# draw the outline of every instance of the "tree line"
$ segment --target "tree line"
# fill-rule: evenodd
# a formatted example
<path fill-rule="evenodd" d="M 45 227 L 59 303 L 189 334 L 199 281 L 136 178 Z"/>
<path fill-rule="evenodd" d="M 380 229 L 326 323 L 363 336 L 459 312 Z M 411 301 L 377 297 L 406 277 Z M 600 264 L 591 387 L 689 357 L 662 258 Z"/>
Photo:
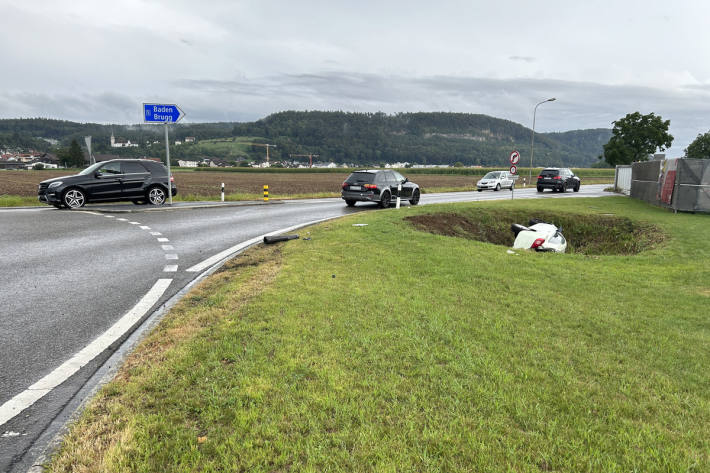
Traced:
<path fill-rule="evenodd" d="M 360 165 L 390 162 L 407 162 L 421 164 L 452 164 L 456 162 L 467 165 L 498 166 L 506 164 L 511 151 L 517 149 L 524 157 L 529 156 L 531 130 L 517 123 L 484 115 L 457 113 L 401 113 L 390 115 L 382 113 L 310 112 L 286 111 L 253 122 L 237 123 L 232 122 L 170 125 L 170 141 L 192 136 L 198 141 L 212 139 L 227 139 L 235 137 L 250 137 L 252 141 L 275 144 L 276 148 L 271 150 L 273 160 L 288 159 L 290 154 L 319 154 L 321 160 Z M 92 145 L 95 154 L 106 153 L 129 157 L 145 156 L 164 157 L 163 130 L 161 126 L 147 125 L 105 125 L 45 119 L 0 119 L 0 148 L 20 147 L 59 153 L 67 150 L 74 140 L 83 145 L 83 136 L 93 136 Z M 599 129 L 536 134 L 535 147 L 536 165 L 559 165 L 583 167 L 594 163 L 610 134 L 610 130 Z M 216 151 L 194 146 L 171 147 L 171 158 L 223 158 Z M 264 159 L 264 148 L 254 146 L 241 153 L 241 159 L 260 161 Z M 111 134 L 140 145 L 134 148 L 111 148 L 109 142 Z M 58 144 L 53 146 L 43 139 L 58 140 Z"/>

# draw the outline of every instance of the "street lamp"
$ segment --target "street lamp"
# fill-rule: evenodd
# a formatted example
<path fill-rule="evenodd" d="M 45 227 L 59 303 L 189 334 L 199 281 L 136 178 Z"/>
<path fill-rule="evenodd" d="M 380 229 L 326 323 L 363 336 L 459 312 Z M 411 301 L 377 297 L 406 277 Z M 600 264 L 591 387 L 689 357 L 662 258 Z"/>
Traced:
<path fill-rule="evenodd" d="M 532 168 L 533 164 L 534 144 L 535 125 L 536 111 L 538 106 L 542 104 L 547 102 L 551 102 L 557 100 L 553 97 L 538 103 L 534 108 L 533 125 L 532 130 L 531 149 L 531 153 L 529 173 L 529 181 L 532 186 Z"/>

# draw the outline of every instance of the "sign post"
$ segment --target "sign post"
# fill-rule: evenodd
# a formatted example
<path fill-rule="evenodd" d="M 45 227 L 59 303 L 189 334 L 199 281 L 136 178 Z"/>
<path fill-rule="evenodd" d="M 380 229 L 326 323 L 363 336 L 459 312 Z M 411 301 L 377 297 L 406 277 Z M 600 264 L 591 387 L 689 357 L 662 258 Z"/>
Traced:
<path fill-rule="evenodd" d="M 520 153 L 516 150 L 510 154 L 510 161 L 511 165 L 510 168 L 510 172 L 513 176 L 513 183 L 511 186 L 511 200 L 515 199 L 514 198 L 514 192 L 515 182 L 518 178 L 517 171 L 517 165 L 520 159 Z"/>
<path fill-rule="evenodd" d="M 172 205 L 172 190 L 169 147 L 168 124 L 176 122 L 182 119 L 185 114 L 176 104 L 165 104 L 143 103 L 143 113 L 144 123 L 157 124 L 163 123 L 165 127 L 166 162 L 168 173 L 167 191 L 169 199 L 169 205 Z"/>

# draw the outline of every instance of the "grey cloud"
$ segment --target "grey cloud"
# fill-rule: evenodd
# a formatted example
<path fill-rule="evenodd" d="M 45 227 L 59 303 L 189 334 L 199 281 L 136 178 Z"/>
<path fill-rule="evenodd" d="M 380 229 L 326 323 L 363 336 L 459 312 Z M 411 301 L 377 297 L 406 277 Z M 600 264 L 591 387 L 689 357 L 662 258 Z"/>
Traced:
<path fill-rule="evenodd" d="M 671 154 L 679 154 L 696 136 L 709 128 L 710 106 L 707 87 L 689 86 L 677 91 L 635 86 L 620 86 L 557 80 L 521 79 L 500 79 L 446 76 L 409 76 L 333 71 L 314 74 L 282 74 L 229 80 L 187 79 L 166 83 L 158 96 L 171 98 L 166 103 L 178 103 L 186 112 L 186 121 L 250 121 L 283 110 L 335 110 L 388 113 L 426 111 L 447 111 L 485 114 L 510 120 L 531 127 L 534 104 L 549 97 L 556 97 L 557 101 L 541 106 L 537 112 L 536 129 L 540 131 L 559 131 L 588 128 L 611 128 L 613 121 L 631 112 L 654 113 L 671 120 L 671 132 L 676 138 Z M 6 118 L 39 116 L 105 123 L 135 123 L 141 120 L 139 111 L 142 101 L 159 101 L 155 95 L 142 91 L 137 93 L 58 94 L 0 93 L 0 111 Z"/>
<path fill-rule="evenodd" d="M 513 61 L 520 61 L 524 62 L 531 63 L 536 61 L 536 58 L 528 56 L 510 56 L 509 59 Z"/>
<path fill-rule="evenodd" d="M 442 76 L 410 77 L 343 72 L 329 72 L 318 74 L 289 74 L 231 81 L 181 81 L 178 85 L 221 95 L 235 95 L 226 99 L 248 107 L 253 113 L 251 120 L 283 109 L 317 109 L 396 112 L 419 111 L 443 111 L 481 113 L 511 120 L 531 127 L 533 105 L 546 98 L 555 96 L 558 100 L 539 109 L 537 115 L 537 129 L 544 131 L 560 131 L 585 128 L 611 128 L 613 121 L 635 111 L 646 113 L 653 112 L 671 120 L 671 131 L 676 137 L 676 149 L 684 148 L 699 133 L 708 127 L 709 105 L 703 88 L 678 91 L 635 86 L 620 86 L 556 80 L 518 79 L 498 79 Z"/>

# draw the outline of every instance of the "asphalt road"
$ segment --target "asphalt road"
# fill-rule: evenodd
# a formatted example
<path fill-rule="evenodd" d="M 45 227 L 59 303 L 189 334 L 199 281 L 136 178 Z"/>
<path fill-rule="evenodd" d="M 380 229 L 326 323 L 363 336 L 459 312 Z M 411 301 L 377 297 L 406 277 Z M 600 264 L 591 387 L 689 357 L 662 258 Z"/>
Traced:
<path fill-rule="evenodd" d="M 141 210 L 133 205 L 110 207 L 111 212 L 101 212 L 107 206 L 88 206 L 80 211 L 64 211 L 51 208 L 25 209 L 0 209 L 0 471 L 26 471 L 57 429 L 57 416 L 80 401 L 76 398 L 92 375 L 128 336 L 116 330 L 129 332 L 199 275 L 207 264 L 199 264 L 239 244 L 280 229 L 376 208 L 374 204 L 359 204 L 354 208 L 347 208 L 340 198 L 291 201 L 264 205 L 168 210 L 119 214 L 120 210 Z M 421 204 L 511 198 L 511 193 L 506 190 L 498 192 L 472 192 L 422 195 Z M 605 185 L 582 186 L 580 193 L 538 193 L 533 189 L 516 189 L 515 198 L 565 198 L 602 196 Z"/>

